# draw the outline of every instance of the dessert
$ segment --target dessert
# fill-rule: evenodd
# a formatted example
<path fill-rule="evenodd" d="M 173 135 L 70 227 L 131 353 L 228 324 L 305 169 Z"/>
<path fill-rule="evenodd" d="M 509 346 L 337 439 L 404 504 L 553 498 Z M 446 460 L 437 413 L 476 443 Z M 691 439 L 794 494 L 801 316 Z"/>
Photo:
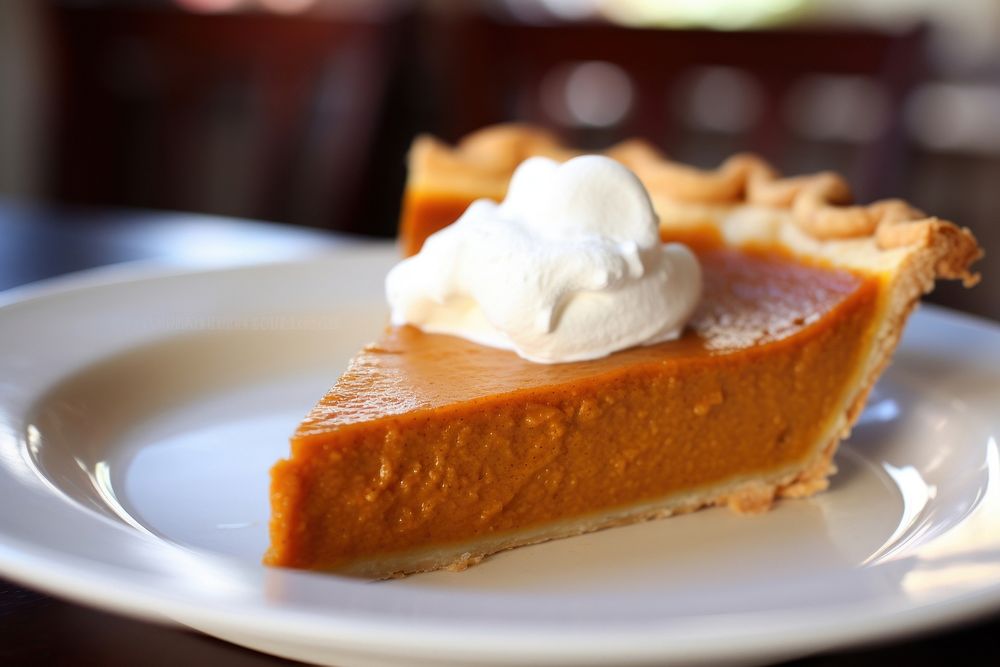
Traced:
<path fill-rule="evenodd" d="M 458 288 L 444 278 L 424 281 L 426 290 L 452 290 L 438 300 L 458 307 L 459 318 L 406 291 L 420 276 L 411 272 L 398 281 L 392 326 L 354 358 L 348 370 L 298 427 L 290 455 L 272 470 L 271 545 L 264 562 L 280 566 L 341 572 L 377 578 L 445 567 L 461 568 L 503 549 L 719 504 L 744 512 L 766 511 L 775 498 L 808 496 L 826 487 L 837 445 L 847 435 L 899 338 L 906 316 L 938 277 L 976 282 L 969 266 L 982 254 L 969 231 L 921 214 L 901 201 L 847 207 L 849 193 L 840 178 L 830 174 L 784 179 L 758 158 L 738 155 L 710 173 L 671 163 L 644 144 L 630 141 L 607 152 L 640 178 L 659 217 L 659 235 L 666 241 L 683 240 L 694 250 L 700 265 L 701 296 L 691 313 L 680 289 L 677 312 L 628 348 L 608 352 L 596 321 L 617 321 L 616 310 L 597 316 L 590 283 L 572 280 L 585 307 L 558 305 L 556 320 L 574 309 L 583 312 L 569 342 L 551 346 L 524 335 L 526 316 L 519 310 L 483 324 L 482 314 L 493 307 L 488 294 Z M 429 230 L 451 222 L 475 199 L 505 197 L 515 167 L 532 154 L 566 161 L 574 154 L 535 129 L 502 127 L 486 130 L 454 149 L 429 139 L 418 142 L 413 153 L 400 240 L 407 251 L 421 248 Z M 599 237 L 613 240 L 633 278 L 636 252 L 652 276 L 663 251 L 602 226 Z M 468 252 L 457 229 L 476 222 L 473 216 L 434 238 L 436 261 L 464 251 L 495 259 L 495 241 Z M 501 217 L 526 207 L 505 202 L 486 211 Z M 418 320 L 422 327 L 455 333 L 466 326 L 473 340 L 401 324 Z M 576 335 L 591 342 L 574 347 Z"/>

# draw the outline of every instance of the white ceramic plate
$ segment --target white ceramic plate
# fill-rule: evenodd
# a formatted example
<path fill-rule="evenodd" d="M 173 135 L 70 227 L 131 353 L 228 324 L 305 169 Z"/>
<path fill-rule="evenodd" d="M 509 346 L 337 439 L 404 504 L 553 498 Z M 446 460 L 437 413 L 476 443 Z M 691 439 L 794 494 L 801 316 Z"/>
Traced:
<path fill-rule="evenodd" d="M 129 267 L 92 272 L 8 293 L 0 312 L 0 573 L 54 594 L 125 613 L 175 621 L 250 647 L 294 658 L 339 665 L 425 664 L 686 663 L 762 662 L 949 623 L 1000 607 L 1000 417 L 1000 328 L 928 307 L 916 315 L 892 366 L 838 461 L 841 468 L 829 492 L 809 500 L 784 502 L 768 515 L 746 518 L 716 509 L 503 553 L 463 573 L 437 573 L 377 584 L 336 577 L 267 569 L 258 564 L 266 543 L 268 467 L 287 451 L 287 436 L 356 350 L 384 321 L 382 277 L 395 256 L 392 247 L 345 248 L 323 258 L 200 273 Z"/>

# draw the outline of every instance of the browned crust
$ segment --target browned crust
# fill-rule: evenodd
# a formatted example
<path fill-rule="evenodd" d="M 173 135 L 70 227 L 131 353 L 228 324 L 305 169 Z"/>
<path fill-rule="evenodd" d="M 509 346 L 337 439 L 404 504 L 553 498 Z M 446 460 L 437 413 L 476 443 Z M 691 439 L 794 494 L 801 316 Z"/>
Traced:
<path fill-rule="evenodd" d="M 643 182 L 655 202 L 667 202 L 666 209 L 684 205 L 732 207 L 740 204 L 787 211 L 798 228 L 817 241 L 872 238 L 880 250 L 916 245 L 935 248 L 939 258 L 934 275 L 944 278 L 961 278 L 966 285 L 975 284 L 977 277 L 968 267 L 983 254 L 969 230 L 924 214 L 901 199 L 888 199 L 865 205 L 852 205 L 853 197 L 847 182 L 833 171 L 785 178 L 763 159 L 753 154 L 735 154 L 713 170 L 704 170 L 668 160 L 660 151 L 644 141 L 631 139 L 611 147 L 604 152 L 632 169 Z M 514 168 L 526 158 L 538 155 L 564 160 L 580 153 L 561 145 L 553 134 L 536 127 L 509 124 L 489 127 L 469 135 L 452 148 L 429 135 L 418 137 L 410 153 L 410 188 L 415 190 L 472 192 L 486 196 L 502 196 Z"/>
<path fill-rule="evenodd" d="M 776 498 L 804 498 L 826 489 L 829 475 L 835 472 L 834 456 L 841 440 L 849 435 L 874 384 L 891 359 L 907 319 L 922 295 L 932 289 L 937 278 L 959 279 L 969 287 L 979 279 L 970 267 L 983 254 L 971 232 L 950 222 L 927 216 L 901 200 L 887 200 L 864 206 L 851 205 L 851 193 L 844 179 L 830 172 L 784 179 L 762 159 L 752 155 L 735 155 L 715 170 L 704 171 L 669 161 L 647 143 L 632 140 L 605 151 L 634 170 L 650 192 L 665 231 L 692 224 L 714 226 L 727 244 L 777 243 L 797 255 L 871 274 L 881 281 L 878 313 L 869 333 L 869 344 L 839 411 L 817 443 L 814 454 L 800 465 L 760 480 L 742 480 L 607 513 L 458 545 L 384 556 L 355 563 L 346 571 L 376 579 L 441 568 L 462 570 L 501 550 L 636 522 L 690 512 L 707 506 L 725 506 L 742 514 L 768 511 Z M 482 129 L 453 148 L 427 137 L 419 139 L 411 155 L 411 187 L 453 187 L 481 193 L 490 187 L 501 197 L 514 167 L 532 154 L 565 159 L 577 153 L 561 146 L 551 135 L 535 128 L 508 125 Z"/>

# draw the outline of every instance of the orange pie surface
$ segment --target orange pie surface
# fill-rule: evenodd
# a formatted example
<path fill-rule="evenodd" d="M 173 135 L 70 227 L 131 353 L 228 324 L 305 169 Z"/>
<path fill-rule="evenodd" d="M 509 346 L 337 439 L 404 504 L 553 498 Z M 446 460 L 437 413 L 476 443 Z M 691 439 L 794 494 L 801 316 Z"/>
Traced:
<path fill-rule="evenodd" d="M 636 166 L 660 214 L 662 238 L 688 241 L 702 264 L 705 286 L 701 304 L 679 340 L 628 349 L 594 361 L 546 365 L 528 362 L 509 352 L 407 327 L 391 327 L 361 352 L 295 431 L 289 457 L 272 470 L 271 546 L 264 559 L 270 565 L 341 572 L 379 578 L 445 567 L 460 569 L 503 549 L 715 505 L 726 505 L 742 513 L 766 510 L 775 498 L 807 496 L 826 488 L 836 446 L 850 430 L 919 296 L 940 277 L 974 280 L 967 267 L 981 254 L 971 234 L 947 222 L 921 218 L 902 203 L 844 208 L 828 203 L 830 178 L 779 180 L 758 163 L 732 169 L 735 186 L 726 170 L 702 173 L 656 160 Z M 485 167 L 491 141 L 506 158 L 538 138 L 538 132 L 504 129 L 478 142 L 474 156 L 434 145 L 440 155 L 420 167 L 425 181 L 437 183 L 434 193 L 411 186 L 406 193 L 400 239 L 405 253 L 416 252 L 428 234 L 454 220 L 476 196 L 502 197 L 504 164 Z M 737 200 L 679 201 L 673 189 L 681 180 Z M 463 186 L 442 193 L 441 184 L 451 169 Z M 546 142 L 539 154 L 565 153 Z M 751 185 L 764 203 L 750 205 Z M 467 178 L 483 172 L 481 188 Z"/>

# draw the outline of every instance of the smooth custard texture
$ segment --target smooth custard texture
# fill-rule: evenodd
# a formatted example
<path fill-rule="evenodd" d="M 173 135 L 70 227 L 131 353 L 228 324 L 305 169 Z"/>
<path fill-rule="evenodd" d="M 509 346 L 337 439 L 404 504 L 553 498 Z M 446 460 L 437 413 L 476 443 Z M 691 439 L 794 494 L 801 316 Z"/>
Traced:
<path fill-rule="evenodd" d="M 803 462 L 842 405 L 851 374 L 867 344 L 878 294 L 877 282 L 845 272 L 807 266 L 776 254 L 716 248 L 700 251 L 706 280 L 703 302 L 682 340 L 630 349 L 600 360 L 558 365 L 535 365 L 509 353 L 446 336 L 428 335 L 409 327 L 391 329 L 359 355 L 342 378 L 306 419 L 293 438 L 291 459 L 280 461 L 272 471 L 272 541 L 266 563 L 308 569 L 336 569 L 367 557 L 432 545 L 453 544 L 694 490 L 717 483 L 752 477 Z"/>

